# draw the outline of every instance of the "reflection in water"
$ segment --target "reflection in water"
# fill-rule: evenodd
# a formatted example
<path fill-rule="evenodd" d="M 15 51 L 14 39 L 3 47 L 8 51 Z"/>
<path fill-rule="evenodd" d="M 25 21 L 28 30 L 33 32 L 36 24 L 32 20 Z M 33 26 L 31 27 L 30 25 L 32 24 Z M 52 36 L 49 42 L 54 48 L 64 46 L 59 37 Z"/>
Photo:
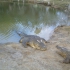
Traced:
<path fill-rule="evenodd" d="M 47 40 L 49 40 L 49 39 L 52 35 L 54 31 L 55 26 L 54 28 L 54 26 L 49 26 L 51 27 L 46 26 L 46 27 L 42 29 L 40 33 L 37 35 Z"/>
<path fill-rule="evenodd" d="M 24 26 L 21 24 L 22 25 L 18 24 L 17 27 L 18 30 L 17 31 L 20 31 L 30 35 L 37 35 L 41 37 L 47 39 L 45 40 L 49 40 L 49 39 L 52 35 L 54 31 L 55 26 L 47 26 L 49 25 L 45 26 L 42 24 L 39 25 L 34 27 L 35 28 L 29 27 Z M 36 31 L 39 31 L 37 34 Z M 19 28 L 20 29 L 18 29 L 18 28 Z"/>
<path fill-rule="evenodd" d="M 23 33 L 37 35 L 46 39 L 47 40 L 49 39 L 53 32 L 55 27 L 57 27 L 59 25 L 63 24 L 67 24 L 67 15 L 62 11 L 54 9 L 40 5 L 34 4 L 27 4 L 19 3 L 19 4 L 15 2 L 13 3 L 0 3 L 0 43 L 11 42 L 18 42 L 20 38 L 15 32 L 15 30 L 25 32 Z"/>
<path fill-rule="evenodd" d="M 59 19 L 57 23 L 59 23 L 56 25 L 67 25 L 67 15 L 62 12 L 57 12 L 56 14 L 58 15 Z"/>

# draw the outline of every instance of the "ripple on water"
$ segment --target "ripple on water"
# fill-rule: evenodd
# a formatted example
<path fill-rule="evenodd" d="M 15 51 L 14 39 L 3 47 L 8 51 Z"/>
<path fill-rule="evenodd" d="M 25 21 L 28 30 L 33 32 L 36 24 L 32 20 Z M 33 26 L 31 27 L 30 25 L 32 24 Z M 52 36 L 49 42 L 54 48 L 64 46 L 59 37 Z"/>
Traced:
<path fill-rule="evenodd" d="M 19 3 L 19 5 L 16 3 L 11 3 L 13 4 L 9 3 L 4 3 L 6 4 L 2 3 L 2 5 L 0 2 L 0 43 L 13 42 L 17 42 L 21 39 L 20 38 L 17 34 L 16 32 L 15 34 L 15 30 L 24 32 L 25 33 L 31 35 L 37 35 L 41 37 L 46 39 L 47 40 L 49 39 L 53 32 L 55 27 L 56 27 L 61 24 L 67 24 L 67 21 L 69 26 L 70 23 L 70 19 L 68 18 L 67 17 L 67 16 L 63 11 L 54 9 L 49 7 L 46 7 L 42 5 L 28 4 L 24 4 L 20 3 L 22 4 Z"/>

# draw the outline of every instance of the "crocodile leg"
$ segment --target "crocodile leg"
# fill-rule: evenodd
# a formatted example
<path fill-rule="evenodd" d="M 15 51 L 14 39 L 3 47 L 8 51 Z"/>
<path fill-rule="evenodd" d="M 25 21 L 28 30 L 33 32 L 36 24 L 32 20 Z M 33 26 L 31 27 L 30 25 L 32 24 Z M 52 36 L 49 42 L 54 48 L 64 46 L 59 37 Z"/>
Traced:
<path fill-rule="evenodd" d="M 23 42 L 22 40 L 22 44 L 26 49 L 28 47 L 27 42 L 29 41 L 25 40 Z"/>
<path fill-rule="evenodd" d="M 67 56 L 63 61 L 63 63 L 67 63 L 66 64 L 70 63 L 70 56 Z"/>

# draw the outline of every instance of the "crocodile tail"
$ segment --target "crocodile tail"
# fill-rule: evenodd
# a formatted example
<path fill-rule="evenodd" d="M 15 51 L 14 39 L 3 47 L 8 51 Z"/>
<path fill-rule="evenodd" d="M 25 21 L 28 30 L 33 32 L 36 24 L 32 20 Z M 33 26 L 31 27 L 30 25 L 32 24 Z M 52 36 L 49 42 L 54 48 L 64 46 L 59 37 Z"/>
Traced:
<path fill-rule="evenodd" d="M 20 37 L 24 37 L 28 35 L 23 32 L 19 31 L 19 33 L 17 30 L 16 32 Z"/>

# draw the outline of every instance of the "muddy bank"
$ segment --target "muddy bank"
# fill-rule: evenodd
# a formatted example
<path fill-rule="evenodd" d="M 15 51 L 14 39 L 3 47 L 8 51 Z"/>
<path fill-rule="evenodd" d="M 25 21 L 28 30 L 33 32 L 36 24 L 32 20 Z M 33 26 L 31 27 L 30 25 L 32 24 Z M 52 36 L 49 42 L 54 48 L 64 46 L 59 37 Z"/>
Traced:
<path fill-rule="evenodd" d="M 70 64 L 66 64 L 59 62 L 63 60 L 63 57 L 62 57 L 56 53 L 56 49 L 57 50 L 55 46 L 58 45 L 65 47 L 69 49 L 70 49 L 70 26 L 65 26 L 63 27 L 57 27 L 54 32 L 52 36 L 49 41 L 51 43 L 47 43 L 47 50 L 45 51 L 36 50 L 30 47 L 26 48 L 25 48 L 20 44 L 22 43 L 14 43 L 0 44 L 0 70 L 70 70 Z"/>

